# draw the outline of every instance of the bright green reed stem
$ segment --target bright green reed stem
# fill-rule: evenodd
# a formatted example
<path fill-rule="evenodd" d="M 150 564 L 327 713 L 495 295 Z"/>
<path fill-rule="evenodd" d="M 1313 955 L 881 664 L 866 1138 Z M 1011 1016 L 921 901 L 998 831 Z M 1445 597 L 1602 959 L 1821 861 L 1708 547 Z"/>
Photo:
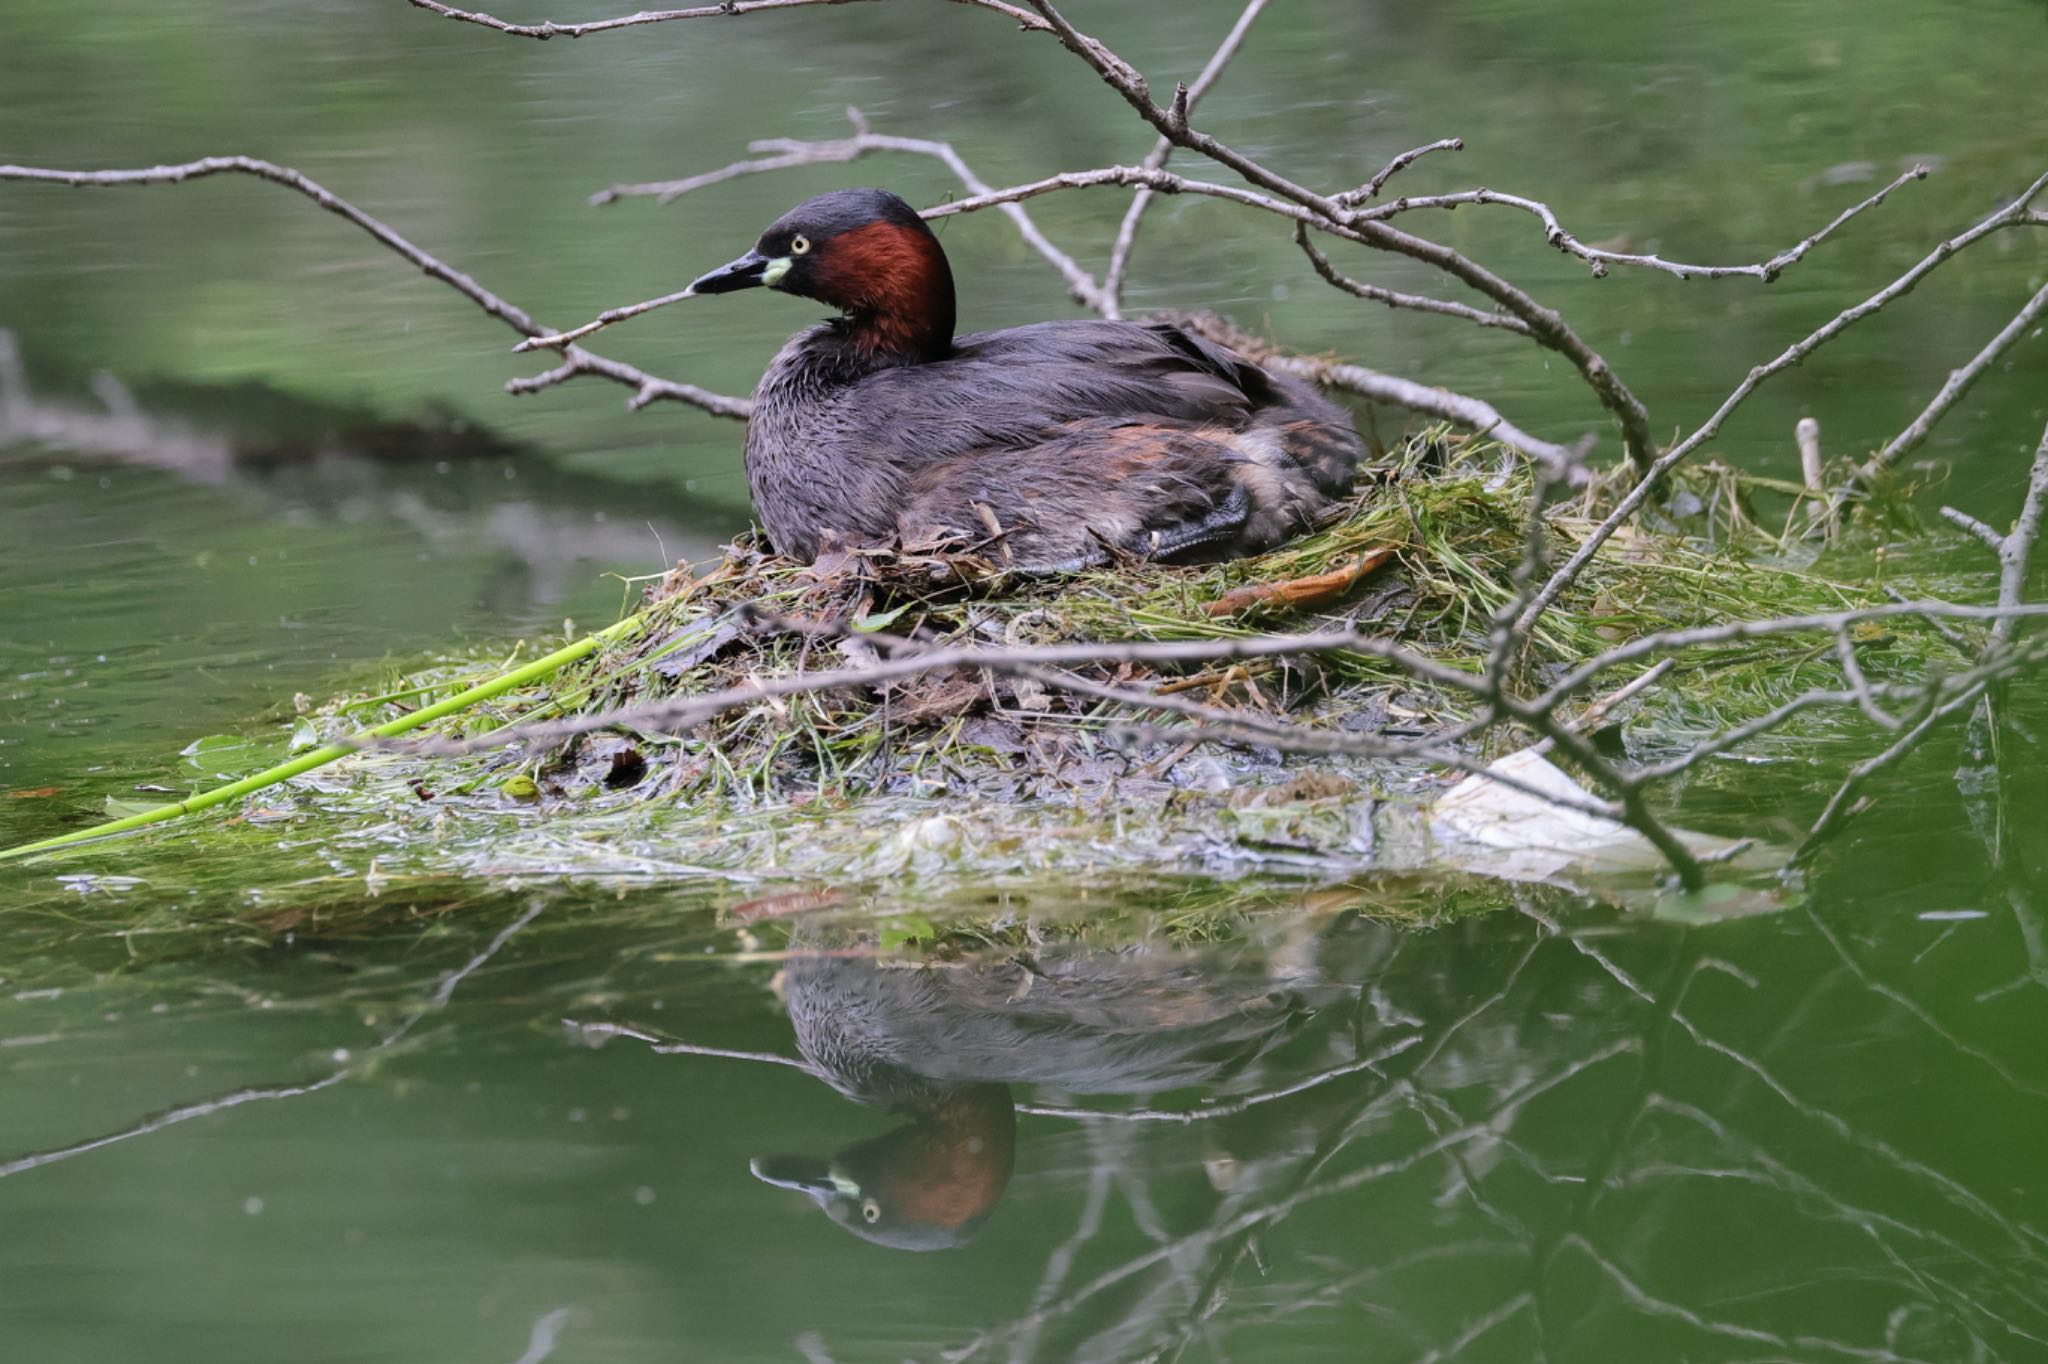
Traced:
<path fill-rule="evenodd" d="M 640 627 L 642 619 L 636 615 L 524 666 L 467 689 L 444 700 L 358 734 L 352 741 L 324 746 L 278 766 L 177 803 L 164 805 L 87 829 L 0 851 L 0 862 L 126 832 L 221 805 L 331 763 L 356 751 L 366 741 L 399 735 L 545 677 L 598 651 L 602 647 Z"/>

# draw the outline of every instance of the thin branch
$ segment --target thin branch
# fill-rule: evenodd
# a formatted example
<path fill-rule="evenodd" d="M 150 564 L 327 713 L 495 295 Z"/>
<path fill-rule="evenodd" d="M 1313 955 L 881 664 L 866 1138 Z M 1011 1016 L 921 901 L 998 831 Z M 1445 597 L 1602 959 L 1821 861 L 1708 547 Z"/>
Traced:
<path fill-rule="evenodd" d="M 1975 702 L 1984 687 L 1980 684 L 1964 690 L 1943 702 L 1927 706 L 1906 731 L 1879 753 L 1855 765 L 1830 799 L 1794 854 L 1793 862 L 1802 861 L 1858 809 L 1854 799 L 1868 779 L 1900 762 L 1943 720 Z"/>
<path fill-rule="evenodd" d="M 650 300 L 605 310 L 592 321 L 566 332 L 526 338 L 512 348 L 514 353 L 522 353 L 537 349 L 560 349 L 599 330 L 676 302 L 695 297 L 694 289 L 686 289 Z"/>
<path fill-rule="evenodd" d="M 1645 407 L 1607 362 L 1566 323 L 1560 313 L 1541 304 L 1517 286 L 1452 249 L 1376 222 L 1355 226 L 1322 228 L 1333 234 L 1430 263 L 1496 301 L 1528 325 L 1533 340 L 1569 360 L 1621 428 L 1626 454 L 1638 470 L 1648 470 L 1658 449 Z"/>
<path fill-rule="evenodd" d="M 1139 228 L 1155 191 L 1142 186 L 1135 194 L 1117 231 L 1102 287 L 1108 306 L 1107 317 L 1120 316 L 1122 293 Z M 1188 116 L 1231 61 L 1268 0 L 1250 0 L 1193 84 L 1183 87 L 1186 95 L 1178 100 L 1176 125 L 1184 130 Z M 1150 169 L 1163 169 L 1175 145 L 1172 139 L 1162 135 L 1141 164 Z"/>
<path fill-rule="evenodd" d="M 1741 621 L 1655 632 L 1634 637 L 1572 667 L 1530 704 L 1545 709 L 1557 707 L 1609 668 L 1653 656 L 1680 653 L 1691 649 L 1803 633 L 1835 633 L 1863 622 L 1905 618 L 1994 622 L 2007 618 L 2026 619 L 2048 616 L 2048 604 L 1972 605 L 1933 600 L 1915 600 L 1877 604 L 1840 611 Z"/>
<path fill-rule="evenodd" d="M 1526 337 L 1534 335 L 1528 324 L 1520 319 L 1500 312 L 1486 312 L 1461 303 L 1401 292 L 1355 280 L 1339 272 L 1308 238 L 1306 225 L 1298 222 L 1294 232 L 1294 242 L 1306 255 L 1319 276 L 1334 287 L 1359 298 L 1382 303 L 1392 307 L 1457 317 L 1483 327 L 1501 328 Z"/>
<path fill-rule="evenodd" d="M 809 165 L 853 162 L 877 151 L 927 156 L 942 162 L 975 198 L 992 194 L 991 187 L 973 171 L 949 142 L 874 134 L 860 110 L 849 107 L 846 112 L 855 132 L 852 137 L 830 140 L 763 139 L 749 144 L 749 151 L 769 154 L 678 180 L 616 184 L 591 196 L 592 205 L 604 205 L 628 197 L 654 197 L 665 204 L 695 190 L 740 177 Z M 997 204 L 1029 247 L 1056 268 L 1076 301 L 1104 316 L 1116 315 L 1110 296 L 1091 274 L 1049 240 L 1024 208 L 1014 201 Z M 925 218 L 945 216 L 950 205 L 924 211 Z"/>
<path fill-rule="evenodd" d="M 1255 185 L 1309 211 L 1305 220 L 1320 230 L 1429 263 L 1489 297 L 1528 324 L 1534 341 L 1567 358 L 1621 427 L 1629 458 L 1641 469 L 1650 466 L 1657 448 L 1646 409 L 1608 364 L 1556 311 L 1543 306 L 1519 287 L 1454 250 L 1376 221 L 1361 221 L 1357 213 L 1294 182 L 1203 132 L 1174 123 L 1153 100 L 1142 76 L 1098 41 L 1078 31 L 1049 0 L 1030 0 L 1034 9 L 1051 24 L 1065 46 L 1086 62 L 1160 134 L 1227 167 Z"/>
<path fill-rule="evenodd" d="M 1666 658 L 1614 691 L 1597 699 L 1570 721 L 1572 727 L 1581 732 L 1589 732 L 1601 726 L 1616 708 L 1660 683 L 1677 665 L 1676 659 Z"/>
<path fill-rule="evenodd" d="M 1847 329 L 1911 291 L 1924 278 L 1967 247 L 2000 230 L 2022 221 L 2032 200 L 2048 188 L 2048 173 L 2042 174 L 2011 204 L 1985 217 L 1969 229 L 1941 243 L 1906 272 L 1864 300 L 1843 311 L 1768 362 L 1755 367 L 1697 430 L 1663 453 L 1639 481 L 1546 583 L 1517 623 L 1524 631 L 1578 576 L 1605 543 L 1649 498 L 1669 471 L 1719 431 L 1721 424 L 1769 378 L 1798 364 Z"/>
<path fill-rule="evenodd" d="M 1348 208 L 1362 205 L 1374 199 L 1393 176 L 1428 155 L 1441 150 L 1462 151 L 1466 145 L 1461 138 L 1449 136 L 1398 154 L 1384 167 L 1363 185 L 1358 188 L 1336 196 L 1334 201 Z"/>
<path fill-rule="evenodd" d="M 991 190 L 968 198 L 934 206 L 923 213 L 928 220 L 1019 202 L 1054 192 L 1095 187 L 1148 187 L 1166 194 L 1193 193 L 1227 200 L 1297 221 L 1326 227 L 1314 212 L 1251 190 L 1188 178 L 1179 174 L 1141 166 L 1118 165 L 1075 172 L 1065 172 L 1033 181 Z"/>
<path fill-rule="evenodd" d="M 1866 699 L 1883 699 L 1912 703 L 1916 717 L 1957 698 L 1978 696 L 1985 687 L 2037 667 L 2048 660 L 2048 649 L 1985 651 L 1983 663 L 1956 677 L 1937 677 L 1925 685 L 1874 684 L 1865 693 L 1857 690 L 1817 690 L 1800 694 L 1765 713 L 1714 735 L 1675 758 L 1638 769 L 1633 777 L 1648 784 L 1676 776 L 1708 758 L 1732 750 L 1778 728 L 1805 711 L 1827 706 L 1861 705 Z M 1905 723 L 1896 719 L 1887 728 L 1897 730 Z"/>
<path fill-rule="evenodd" d="M 1770 711 L 1714 735 L 1675 758 L 1636 769 L 1633 777 L 1645 783 L 1657 782 L 1679 775 L 1709 758 L 1734 749 L 1775 730 L 1807 711 L 1829 706 L 1851 706 L 1857 701 L 1856 692 L 1847 690 L 1818 690 L 1804 693 L 1781 704 Z"/>
<path fill-rule="evenodd" d="M 63 1147 L 38 1151 L 0 1162 L 0 1180 L 203 1117 L 210 1117 L 250 1103 L 299 1097 L 329 1088 L 349 1077 L 356 1067 L 345 1066 L 317 1079 L 298 1084 L 242 1088 L 188 1104 L 171 1107 L 118 1130 Z"/>
<path fill-rule="evenodd" d="M 1659 270 L 1682 279 L 1701 278 L 1753 277 L 1769 283 L 1851 219 L 1881 204 L 1892 192 L 1929 174 L 1928 167 L 1916 165 L 1870 196 L 1841 212 L 1821 229 L 1764 262 L 1729 266 L 1703 265 L 1666 260 L 1655 254 L 1631 254 L 1592 247 L 1564 229 L 1553 210 L 1541 201 L 1484 188 L 1438 195 L 1406 197 L 1356 215 L 1359 219 L 1382 220 L 1417 209 L 1452 209 L 1464 204 L 1509 206 L 1533 215 L 1542 222 L 1547 243 L 1590 264 L 1596 277 L 1605 275 L 1608 264 Z"/>
<path fill-rule="evenodd" d="M 1845 629 L 1835 634 L 1835 654 L 1853 691 L 1856 703 L 1868 719 L 1885 730 L 1896 731 L 1901 727 L 1901 722 L 1882 708 L 1866 675 L 1863 671 L 1850 632 Z"/>
<path fill-rule="evenodd" d="M 0 1162 L 0 1178 L 6 1178 L 66 1160 L 203 1117 L 210 1117 L 250 1103 L 300 1097 L 333 1087 L 359 1071 L 375 1057 L 394 1048 L 427 1016 L 446 1006 L 458 986 L 487 963 L 542 912 L 544 904 L 535 904 L 495 935 L 488 945 L 464 964 L 443 975 L 434 993 L 367 1049 L 321 1077 L 295 1084 L 243 1088 L 163 1110 L 127 1127 L 64 1147 L 34 1152 Z"/>
<path fill-rule="evenodd" d="M 818 1078 L 824 1078 L 818 1068 L 806 1060 L 775 1053 L 699 1045 L 657 1035 L 632 1026 L 602 1021 L 588 1021 L 564 1018 L 562 1024 L 582 1039 L 597 1045 L 602 1038 L 621 1037 L 645 1043 L 651 1052 L 664 1055 L 680 1054 L 750 1061 L 795 1069 Z"/>
<path fill-rule="evenodd" d="M 774 147 L 789 148 L 775 154 L 739 160 L 722 167 L 679 179 L 659 181 L 618 183 L 590 195 L 587 201 L 591 206 L 603 206 L 628 197 L 655 197 L 662 205 L 691 192 L 745 176 L 822 163 L 857 159 L 858 152 L 848 146 L 855 139 L 846 139 L 835 142 L 794 142 L 788 139 L 764 139 L 749 143 L 749 151 L 762 152 Z M 847 145 L 847 155 L 833 155 L 826 149 L 834 149 Z"/>
<path fill-rule="evenodd" d="M 451 20 L 491 29 L 505 34 L 545 41 L 557 37 L 578 38 L 592 34 L 680 20 L 732 17 L 763 11 L 870 2 L 874 0 L 726 0 L 722 3 L 679 9 L 646 11 L 594 21 L 566 24 L 545 21 L 535 24 L 517 24 L 480 11 L 467 11 L 433 0 L 407 0 L 412 6 Z M 1017 22 L 1024 29 L 1043 30 L 1048 26 L 1034 15 L 1001 0 L 951 0 L 955 3 L 991 10 Z"/>
<path fill-rule="evenodd" d="M 2017 609 L 2025 593 L 2034 551 L 2038 543 L 2044 516 L 2044 503 L 2048 503 L 2048 428 L 2044 428 L 2043 435 L 2035 453 L 2021 513 L 2012 532 L 2005 537 L 1998 550 L 2001 569 L 1999 603 L 2002 608 Z M 2008 615 L 1994 624 L 1992 631 L 1994 642 L 2003 643 L 2011 638 L 2019 622 L 2018 615 Z"/>
<path fill-rule="evenodd" d="M 1158 1122 L 1185 1125 L 1237 1115 L 1257 1106 L 1289 1098 L 1362 1071 L 1371 1071 L 1425 1040 L 1421 1033 L 1411 1033 L 1375 1050 L 1370 1054 L 1305 1076 L 1282 1086 L 1193 1109 L 1162 1109 L 1144 1108 L 1117 1110 L 1064 1105 L 1016 1104 L 1018 1113 L 1083 1121 Z"/>
<path fill-rule="evenodd" d="M 1974 651 L 1974 646 L 1965 634 L 1947 622 L 1934 617 L 1924 617 L 1923 622 L 1959 651 L 1969 653 Z M 1883 589 L 1885 595 L 1891 602 L 1903 604 L 1912 600 L 1894 586 L 1886 584 Z"/>
<path fill-rule="evenodd" d="M 1903 760 L 1942 721 L 1967 706 L 1989 703 L 1993 683 L 2048 654 L 2048 649 L 2009 651 L 2010 642 L 2022 619 L 2032 614 L 2022 604 L 2048 498 L 2048 428 L 2044 430 L 2033 461 L 2021 513 L 2010 534 L 1999 536 L 1982 522 L 1946 507 L 1943 513 L 1986 541 L 1997 555 L 2000 565 L 1999 612 L 1975 672 L 1937 704 L 1934 691 L 1913 726 L 1882 752 L 1852 768 L 1794 854 L 1794 861 L 1803 860 L 1860 808 L 1854 797 L 1868 779 Z"/>
<path fill-rule="evenodd" d="M 0 179 L 91 187 L 176 183 L 223 174 L 246 175 L 291 189 L 358 228 L 432 278 L 445 283 L 526 338 L 547 335 L 549 330 L 517 307 L 419 247 L 393 229 L 294 169 L 243 156 L 216 156 L 180 164 L 137 169 L 82 171 L 0 165 Z M 546 374 L 507 383 L 508 393 L 528 393 L 581 374 L 596 374 L 635 389 L 634 408 L 658 399 L 676 400 L 719 416 L 743 419 L 752 411 L 750 402 L 652 376 L 632 366 L 570 346 L 564 353 L 564 363 Z"/>
<path fill-rule="evenodd" d="M 1856 479 L 1866 485 L 1925 441 L 1934 426 L 2016 342 L 2048 312 L 2048 285 L 2044 285 L 1996 335 L 1963 367 L 1951 372 L 1934 398 L 1910 424 L 1870 458 L 1857 472 Z"/>
<path fill-rule="evenodd" d="M 1519 429 L 1485 401 L 1332 358 L 1296 355 L 1270 345 L 1212 313 L 1179 314 L 1181 325 L 1233 348 L 1265 368 L 1452 423 L 1495 440 L 1534 461 L 1548 465 L 1577 463 L 1584 450 L 1548 442 Z"/>
<path fill-rule="evenodd" d="M 1623 818 L 1621 805 L 1597 798 L 1575 799 L 1529 784 L 1508 773 L 1495 771 L 1487 761 L 1449 746 L 1493 724 L 1500 716 L 1493 709 L 1450 732 L 1412 741 L 1386 740 L 1370 734 L 1350 734 L 1308 727 L 1190 701 L 1170 693 L 1142 692 L 1097 682 L 1063 670 L 1020 665 L 1002 671 L 1039 681 L 1049 687 L 1135 709 L 1187 716 L 1198 723 L 1168 727 L 1147 723 L 1124 725 L 1113 731 L 1145 743 L 1218 742 L 1240 747 L 1316 756 L 1346 756 L 1397 762 L 1425 761 L 1471 775 L 1484 776 L 1508 788 L 1567 809 L 1611 820 Z"/>
<path fill-rule="evenodd" d="M 1982 520 L 1951 506 L 1943 506 L 1940 510 L 1941 515 L 1959 528 L 1976 538 L 1995 553 L 2002 552 L 2005 537 Z"/>
<path fill-rule="evenodd" d="M 977 667 L 1000 673 L 1041 665 L 1099 664 L 1106 662 L 1207 662 L 1348 650 L 1392 663 L 1419 679 L 1451 690 L 1473 692 L 1481 685 L 1473 676 L 1382 638 L 1349 629 L 1312 634 L 1173 641 L 1094 641 L 1027 647 L 952 646 L 866 665 L 760 678 L 720 690 L 553 721 L 514 724 L 471 737 L 411 741 L 375 740 L 361 746 L 447 757 L 488 750 L 513 742 L 549 742 L 617 725 L 679 733 L 725 712 L 775 698 L 873 686 L 935 671 Z"/>

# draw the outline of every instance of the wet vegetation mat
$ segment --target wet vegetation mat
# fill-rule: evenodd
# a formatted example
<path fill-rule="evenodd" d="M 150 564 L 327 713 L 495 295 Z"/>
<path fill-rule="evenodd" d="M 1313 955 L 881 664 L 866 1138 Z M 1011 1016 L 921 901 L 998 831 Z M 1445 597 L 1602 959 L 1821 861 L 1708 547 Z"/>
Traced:
<path fill-rule="evenodd" d="M 799 567 L 743 539 L 721 560 L 636 585 L 646 605 L 588 658 L 410 734 L 246 797 L 227 819 L 185 820 L 139 841 L 94 845 L 48 867 L 68 891 L 132 891 L 174 915 L 182 898 L 262 932 L 290 932 L 327 905 L 374 917 L 376 896 L 477 878 L 494 887 L 559 876 L 635 882 L 718 877 L 744 896 L 785 881 L 890 887 L 895 903 L 946 905 L 960 885 L 1147 868 L 1304 878 L 1496 870 L 1534 880 L 1571 878 L 1445 855 L 1428 808 L 1462 772 L 1360 754 L 1357 736 L 1436 742 L 1473 768 L 1535 739 L 1502 726 L 1472 738 L 1473 699 L 1358 649 L 1298 650 L 1203 662 L 1132 656 L 1132 647 L 1355 629 L 1462 672 L 1479 671 L 1526 538 L 1529 475 L 1501 447 L 1433 430 L 1387 453 L 1332 523 L 1271 555 L 1204 567 L 1120 564 L 1075 577 L 1023 582 L 1003 573 L 998 544 L 941 555 L 842 553 Z M 1901 589 L 1967 601 L 1974 585 L 1924 572 L 1954 546 L 1896 534 L 1829 546 L 1803 536 L 1798 489 L 1705 465 L 1645 528 L 1617 535 L 1530 635 L 1512 665 L 1537 686 L 1616 643 L 1653 630 L 1875 605 Z M 1652 659 L 1617 664 L 1574 709 L 1602 749 L 1645 763 L 1689 748 L 1841 676 L 1831 641 L 1787 635 L 1727 641 L 1643 682 Z M 326 703 L 301 696 L 282 725 L 194 742 L 182 776 L 197 790 L 409 717 L 548 648 L 524 645 L 403 668 Z M 1837 735 L 1866 738 L 1857 720 L 1823 711 L 1685 773 L 1676 801 L 1690 822 L 1736 834 L 1760 780 L 1818 789 L 1849 764 L 1816 759 Z M 1899 620 L 1858 626 L 1859 665 L 1873 682 L 1966 666 L 1969 637 Z M 888 672 L 893 659 L 957 649 L 1002 649 L 1058 659 L 998 671 L 972 664 Z M 1567 553 L 1608 504 L 1598 485 L 1549 511 L 1550 532 Z M 1594 877 L 1603 895 L 1654 893 L 1658 863 L 1647 851 Z M 115 815 L 162 800 L 162 782 L 109 801 Z M 802 691 L 806 674 L 849 669 L 864 682 Z M 1164 715 L 1128 704 L 1136 696 L 1179 707 Z M 239 887 L 241 908 L 222 911 L 221 886 Z M 1261 742 L 1286 725 L 1289 751 Z M 460 902 L 443 888 L 420 903 Z"/>

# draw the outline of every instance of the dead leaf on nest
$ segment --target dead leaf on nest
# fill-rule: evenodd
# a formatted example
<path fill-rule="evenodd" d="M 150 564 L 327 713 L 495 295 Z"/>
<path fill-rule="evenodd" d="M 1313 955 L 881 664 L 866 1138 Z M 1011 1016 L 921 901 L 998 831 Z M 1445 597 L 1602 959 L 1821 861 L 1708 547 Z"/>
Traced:
<path fill-rule="evenodd" d="M 1387 562 L 1394 554 L 1393 546 L 1381 546 L 1363 553 L 1335 569 L 1324 573 L 1280 582 L 1249 584 L 1230 590 L 1207 605 L 1207 613 L 1214 618 L 1256 611 L 1295 611 L 1315 609 L 1339 600 L 1366 576 Z"/>
<path fill-rule="evenodd" d="M 1017 706 L 1024 711 L 1042 712 L 1050 709 L 1052 702 L 1050 690 L 1041 682 L 1028 678 L 1019 678 L 1010 683 L 1010 687 Z"/>
<path fill-rule="evenodd" d="M 962 668 L 942 677 L 913 683 L 900 690 L 893 712 L 902 723 L 911 724 L 946 719 L 966 714 L 983 703 L 987 696 L 986 683 L 979 670 Z"/>
<path fill-rule="evenodd" d="M 811 578 L 825 582 L 832 582 L 857 574 L 861 568 L 861 557 L 857 551 L 842 546 L 834 545 L 821 548 L 811 564 L 805 571 Z"/>

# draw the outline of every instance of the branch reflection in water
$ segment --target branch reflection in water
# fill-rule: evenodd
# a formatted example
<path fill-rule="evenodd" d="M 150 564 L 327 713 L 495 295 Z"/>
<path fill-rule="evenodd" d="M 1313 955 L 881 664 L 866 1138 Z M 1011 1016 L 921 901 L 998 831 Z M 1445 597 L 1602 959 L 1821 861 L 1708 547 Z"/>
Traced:
<path fill-rule="evenodd" d="M 749 937 L 788 933 L 775 981 L 798 1056 L 703 1049 L 612 1024 L 585 1025 L 674 1052 L 734 1056 L 792 1067 L 901 1122 L 888 1131 L 850 1109 L 844 1135 L 791 1134 L 790 1147 L 838 1146 L 833 1155 L 756 1154 L 754 1176 L 807 1197 L 861 1240 L 908 1251 L 976 1247 L 1028 1260 L 1053 1219 L 1073 1218 L 1072 1235 L 1048 1248 L 1036 1290 L 945 1350 L 911 1348 L 917 1358 L 1163 1358 L 1193 1340 L 1290 1329 L 1366 1303 L 1390 1336 L 1446 1358 L 1483 1337 L 1500 1358 L 1606 1356 L 1549 1353 L 1644 1321 L 1698 1343 L 1738 1341 L 1793 1357 L 1960 1358 L 2000 1337 L 2048 1328 L 2030 1219 L 1913 1142 L 1913 1114 L 1833 1091 L 1810 1057 L 1783 1055 L 1774 1038 L 1841 989 L 1865 999 L 1906 1084 L 1951 1064 L 1984 1065 L 2030 1101 L 2048 1093 L 2027 1065 L 1891 986 L 1902 962 L 1872 955 L 1820 912 L 1701 929 L 1614 920 L 1536 886 L 1471 898 L 1445 883 L 1435 919 L 1377 912 L 1428 896 L 1427 887 L 1384 881 L 1303 893 L 1300 908 L 1263 916 L 1217 909 L 1218 942 L 1094 942 L 1085 916 L 1023 917 L 980 935 L 924 934 L 920 949 L 882 948 L 879 926 L 905 921 L 790 895 L 736 912 Z M 1719 1257 L 1759 1233 L 1831 1246 L 1829 1272 L 1767 1293 Z M 1932 923 L 1920 950 L 1967 977 L 1996 972 L 2008 945 Z M 862 1351 L 857 1322 L 804 1321 L 818 1347 Z M 1870 1210 L 1922 1206 L 1911 1220 Z"/>

